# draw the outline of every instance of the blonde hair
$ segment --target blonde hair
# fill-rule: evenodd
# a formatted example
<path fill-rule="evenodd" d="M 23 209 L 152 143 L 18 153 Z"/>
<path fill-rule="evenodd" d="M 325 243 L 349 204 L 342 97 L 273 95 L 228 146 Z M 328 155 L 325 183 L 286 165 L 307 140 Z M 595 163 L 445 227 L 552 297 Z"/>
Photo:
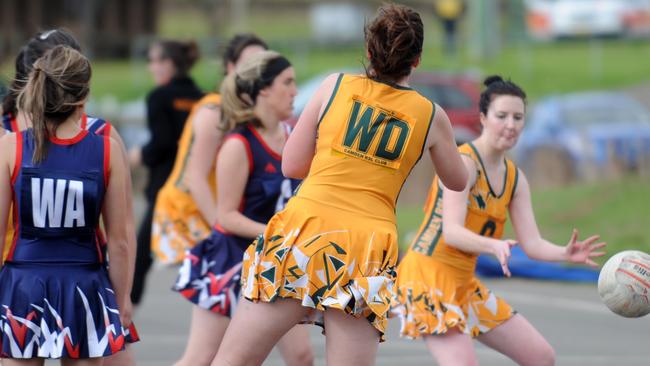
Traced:
<path fill-rule="evenodd" d="M 222 128 L 225 130 L 231 130 L 238 125 L 250 122 L 256 127 L 260 127 L 261 123 L 254 112 L 257 94 L 260 88 L 269 85 L 263 85 L 262 77 L 268 63 L 272 60 L 283 56 L 274 51 L 262 51 L 253 55 L 241 63 L 236 70 L 226 77 L 221 86 Z"/>
<path fill-rule="evenodd" d="M 36 145 L 32 159 L 34 163 L 38 163 L 46 159 L 49 138 L 56 131 L 56 127 L 61 124 L 73 114 L 78 106 L 83 105 L 89 93 L 89 84 L 91 76 L 91 66 L 89 61 L 78 51 L 67 46 L 57 46 L 44 53 L 42 57 L 35 61 L 25 86 L 19 93 L 17 101 L 19 110 L 23 110 L 32 122 L 34 139 Z"/>

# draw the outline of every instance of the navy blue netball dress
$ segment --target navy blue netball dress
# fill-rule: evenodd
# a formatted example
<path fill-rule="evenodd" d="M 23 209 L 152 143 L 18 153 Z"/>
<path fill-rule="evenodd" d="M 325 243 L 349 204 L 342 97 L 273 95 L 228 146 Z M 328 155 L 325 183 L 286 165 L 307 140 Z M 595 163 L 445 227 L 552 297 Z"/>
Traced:
<path fill-rule="evenodd" d="M 112 126 L 108 120 L 83 114 L 81 121 L 81 128 L 93 134 L 107 137 L 111 135 Z M 3 126 L 6 131 L 11 132 L 16 132 L 19 130 L 17 122 L 14 116 L 10 113 L 7 113 L 2 116 Z M 139 341 L 139 335 L 133 321 L 125 333 L 126 341 L 128 343 L 134 343 Z M 102 230 L 98 228 L 97 231 L 98 239 L 101 246 L 105 265 L 108 266 L 108 262 L 106 259 L 107 244 Z M 8 233 L 14 231 L 8 229 Z"/>
<path fill-rule="evenodd" d="M 245 238 L 228 233 L 217 224 L 209 237 L 187 251 L 176 282 L 173 289 L 193 303 L 200 307 L 229 317 L 233 315 L 239 297 L 241 269 L 244 252 L 255 238 Z M 242 140 L 247 150 L 249 175 L 239 211 L 250 220 L 266 224 L 275 213 L 283 208 L 300 181 L 286 178 L 281 173 L 281 156 L 268 147 L 256 130 L 250 124 L 237 128 L 226 137 Z"/>
<path fill-rule="evenodd" d="M 9 358 L 87 358 L 108 356 L 123 349 L 129 332 L 121 327 L 115 295 L 104 263 L 105 259 L 98 234 L 99 217 L 103 202 L 110 163 L 110 142 L 108 136 L 99 136 L 84 130 L 72 140 L 51 138 L 46 159 L 33 165 L 34 139 L 31 129 L 17 134 L 16 163 L 12 178 L 15 233 L 7 259 L 0 273 L 0 338 L 1 356 Z"/>
<path fill-rule="evenodd" d="M 6 113 L 2 115 L 2 127 L 8 132 L 13 132 L 17 130 L 18 129 L 17 122 L 15 118 L 12 113 Z"/>

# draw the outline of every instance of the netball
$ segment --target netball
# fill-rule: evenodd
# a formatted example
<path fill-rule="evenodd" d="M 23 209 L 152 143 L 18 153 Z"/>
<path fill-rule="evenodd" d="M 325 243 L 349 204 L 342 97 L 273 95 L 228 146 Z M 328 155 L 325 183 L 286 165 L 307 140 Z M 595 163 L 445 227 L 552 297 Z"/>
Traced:
<path fill-rule="evenodd" d="M 641 317 L 650 313 L 650 255 L 641 251 L 631 250 L 626 250 L 615 255 L 608 260 L 603 267 L 600 273 L 598 283 L 598 291 L 602 300 L 609 309 L 615 313 L 624 317 L 633 318 Z"/>

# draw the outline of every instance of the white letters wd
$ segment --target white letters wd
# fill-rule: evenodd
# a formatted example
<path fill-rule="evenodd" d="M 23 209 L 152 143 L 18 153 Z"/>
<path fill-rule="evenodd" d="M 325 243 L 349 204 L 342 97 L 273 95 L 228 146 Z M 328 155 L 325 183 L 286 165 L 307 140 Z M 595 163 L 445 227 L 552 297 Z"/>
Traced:
<path fill-rule="evenodd" d="M 63 179 L 57 179 L 55 188 L 54 179 L 44 178 L 41 190 L 41 178 L 31 178 L 32 202 L 32 213 L 34 226 L 38 228 L 45 228 L 46 226 L 50 228 L 60 228 L 63 216 L 63 209 L 66 186 L 68 186 L 68 198 L 66 204 L 66 210 L 64 227 L 73 227 L 73 222 L 76 221 L 76 227 L 81 227 L 85 226 L 85 221 L 83 201 L 83 182 L 74 180 L 69 182 Z"/>

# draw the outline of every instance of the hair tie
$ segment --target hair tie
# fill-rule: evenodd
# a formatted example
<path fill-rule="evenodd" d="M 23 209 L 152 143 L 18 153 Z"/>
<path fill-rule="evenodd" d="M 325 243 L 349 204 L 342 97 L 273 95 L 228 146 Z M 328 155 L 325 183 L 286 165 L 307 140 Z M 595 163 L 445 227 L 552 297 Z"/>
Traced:
<path fill-rule="evenodd" d="M 52 29 L 54 30 L 50 30 L 43 33 L 38 37 L 41 40 L 45 40 L 51 35 L 54 33 L 58 32 L 57 31 L 56 29 Z"/>

